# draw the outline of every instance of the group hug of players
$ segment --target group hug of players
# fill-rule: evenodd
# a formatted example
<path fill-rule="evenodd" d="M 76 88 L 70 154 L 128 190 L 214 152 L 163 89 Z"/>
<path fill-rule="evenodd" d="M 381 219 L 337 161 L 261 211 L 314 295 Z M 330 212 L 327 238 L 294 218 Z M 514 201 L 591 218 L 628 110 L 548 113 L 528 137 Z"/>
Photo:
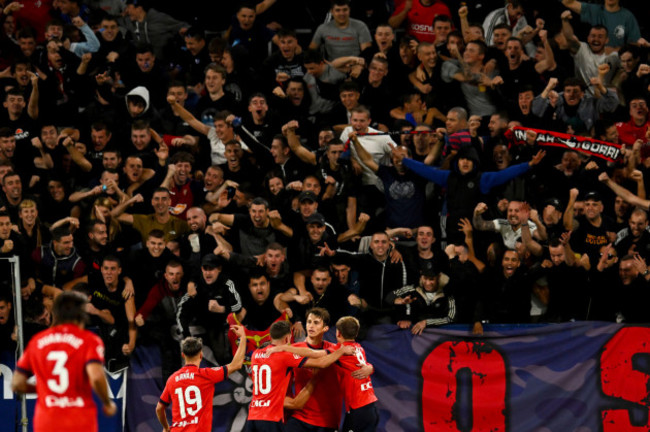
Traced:
<path fill-rule="evenodd" d="M 336 324 L 337 344 L 322 340 L 330 325 L 329 313 L 325 309 L 315 308 L 308 312 L 306 327 L 307 337 L 304 342 L 290 344 L 292 335 L 289 321 L 278 321 L 270 327 L 271 343 L 254 351 L 251 356 L 250 373 L 253 389 L 245 431 L 335 431 L 339 429 L 343 405 L 346 411 L 342 432 L 375 431 L 379 420 L 375 404 L 377 400 L 369 377 L 375 369 L 367 363 L 364 349 L 355 340 L 359 330 L 359 323 L 355 317 L 341 317 Z M 97 412 L 92 396 L 93 389 L 102 404 L 103 414 L 114 415 L 117 409 L 109 396 L 107 382 L 103 371 L 104 349 L 101 339 L 84 328 L 86 320 L 85 296 L 71 291 L 57 296 L 53 308 L 53 326 L 32 338 L 18 362 L 12 381 L 12 390 L 18 393 L 37 392 L 37 398 L 33 428 L 34 432 L 69 431 L 97 431 Z M 243 366 L 246 347 L 246 333 L 243 327 L 234 325 L 231 329 L 239 339 L 239 345 L 231 363 L 222 367 L 200 368 L 203 355 L 201 338 L 189 337 L 182 341 L 181 348 L 185 365 L 169 377 L 156 408 L 156 414 L 165 432 L 204 432 L 212 430 L 212 403 L 215 385 Z M 172 405 L 172 423 L 167 420 L 166 408 Z M 36 376 L 35 384 L 28 378 Z"/>

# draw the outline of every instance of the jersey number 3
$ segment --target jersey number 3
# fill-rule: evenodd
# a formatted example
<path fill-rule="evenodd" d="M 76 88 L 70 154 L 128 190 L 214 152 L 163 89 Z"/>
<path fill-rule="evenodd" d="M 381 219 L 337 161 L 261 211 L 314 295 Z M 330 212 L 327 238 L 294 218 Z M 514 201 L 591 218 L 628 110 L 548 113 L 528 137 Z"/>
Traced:
<path fill-rule="evenodd" d="M 68 359 L 68 354 L 64 351 L 50 351 L 46 358 L 49 361 L 55 361 L 52 371 L 52 375 L 57 379 L 47 379 L 47 385 L 50 390 L 58 394 L 62 394 L 65 393 L 69 386 L 69 373 L 65 365 Z"/>

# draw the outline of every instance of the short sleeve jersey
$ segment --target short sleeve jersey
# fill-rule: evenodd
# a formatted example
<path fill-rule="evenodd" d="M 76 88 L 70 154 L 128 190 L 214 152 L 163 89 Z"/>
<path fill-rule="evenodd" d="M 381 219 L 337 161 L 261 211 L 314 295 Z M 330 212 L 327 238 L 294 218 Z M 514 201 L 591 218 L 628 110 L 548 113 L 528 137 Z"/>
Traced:
<path fill-rule="evenodd" d="M 343 396 L 339 382 L 339 375 L 340 369 L 335 367 L 328 367 L 319 372 L 320 377 L 318 383 L 315 387 L 313 393 L 302 409 L 294 412 L 293 417 L 307 424 L 326 428 L 337 429 L 340 423 L 342 400 Z M 296 396 L 305 386 L 313 376 L 313 371 L 309 368 L 299 368 L 294 371 L 295 387 Z M 306 347 L 314 349 L 324 349 L 330 352 L 336 351 L 336 344 L 324 340 L 322 347 L 314 347 L 304 342 L 297 343 L 292 346 L 299 347 Z"/>
<path fill-rule="evenodd" d="M 171 430 L 187 432 L 206 432 L 212 430 L 212 403 L 215 384 L 227 379 L 227 368 L 222 367 L 214 368 L 200 368 L 195 365 L 187 364 L 169 377 L 160 398 L 160 402 L 165 405 L 172 405 L 172 419 Z"/>
<path fill-rule="evenodd" d="M 340 383 L 343 388 L 344 394 L 346 411 L 353 409 L 357 409 L 377 401 L 370 377 L 361 380 L 353 378 L 350 373 L 344 373 L 340 375 Z M 359 369 L 359 364 L 363 365 L 367 364 L 365 352 L 361 345 L 355 342 L 344 342 L 343 345 L 350 345 L 355 347 L 355 356 L 342 356 L 336 364 L 346 371 L 354 371 Z"/>
<path fill-rule="evenodd" d="M 266 351 L 274 345 L 269 346 L 256 350 L 253 354 L 251 360 L 251 367 L 253 383 L 253 394 L 249 409 L 248 420 L 260 420 L 274 422 L 284 421 L 284 401 L 291 378 L 291 369 L 302 366 L 308 360 L 300 356 L 285 352 L 267 354 Z"/>
<path fill-rule="evenodd" d="M 92 396 L 92 389 L 86 371 L 86 365 L 91 362 L 104 363 L 104 345 L 98 336 L 73 324 L 62 324 L 38 333 L 29 343 L 17 365 L 17 370 L 29 376 L 36 375 L 37 399 L 34 420 L 34 431 L 97 431 L 97 411 Z"/>

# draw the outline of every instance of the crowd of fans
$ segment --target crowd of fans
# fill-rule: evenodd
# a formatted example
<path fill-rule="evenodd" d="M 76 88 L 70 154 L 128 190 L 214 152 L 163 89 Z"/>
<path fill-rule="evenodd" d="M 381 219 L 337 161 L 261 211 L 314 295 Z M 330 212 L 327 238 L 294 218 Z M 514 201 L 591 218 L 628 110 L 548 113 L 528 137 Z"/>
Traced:
<path fill-rule="evenodd" d="M 295 338 L 305 337 L 304 314 L 310 307 L 324 307 L 333 318 L 356 314 L 364 327 L 388 322 L 419 335 L 425 327 L 457 322 L 480 334 L 485 323 L 558 322 L 576 320 L 647 322 L 650 241 L 645 184 L 650 161 L 648 44 L 632 12 L 613 0 L 601 4 L 566 0 L 561 2 L 420 0 L 369 1 L 353 0 L 219 2 L 220 14 L 207 13 L 202 2 L 150 2 L 143 0 L 29 0 L 1 3 L 0 72 L 3 106 L 0 115 L 0 257 L 18 256 L 26 336 L 49 324 L 50 301 L 63 289 L 86 292 L 93 326 L 104 340 L 110 370 L 125 366 L 137 343 L 158 344 L 163 352 L 163 373 L 167 376 L 179 366 L 178 339 L 201 334 L 221 365 L 232 356 L 227 337 L 228 324 L 241 323 L 260 335 L 277 319 L 290 319 Z M 519 144 L 509 130 L 514 126 L 567 133 L 624 145 L 615 163 L 568 149 L 538 146 L 533 130 Z M 0 261 L 0 347 L 9 346 L 15 338 L 12 310 L 12 278 L 8 261 Z"/>

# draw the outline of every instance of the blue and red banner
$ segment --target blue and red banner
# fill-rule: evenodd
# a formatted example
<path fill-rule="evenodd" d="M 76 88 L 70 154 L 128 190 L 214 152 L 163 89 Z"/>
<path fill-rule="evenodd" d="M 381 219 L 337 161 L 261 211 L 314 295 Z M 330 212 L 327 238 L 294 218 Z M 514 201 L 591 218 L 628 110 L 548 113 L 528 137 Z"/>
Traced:
<path fill-rule="evenodd" d="M 593 432 L 650 431 L 650 327 L 597 322 L 584 322 L 539 326 L 486 326 L 486 333 L 480 337 L 471 336 L 466 326 L 449 326 L 443 329 L 428 329 L 419 337 L 392 326 L 379 326 L 372 329 L 363 344 L 369 361 L 374 365 L 373 386 L 379 400 L 380 431 L 440 431 Z M 154 410 L 161 391 L 160 354 L 156 348 L 139 347 L 132 361 L 126 388 L 126 409 L 125 431 L 159 430 Z M 245 422 L 247 409 L 251 396 L 251 382 L 247 376 L 237 372 L 216 387 L 214 401 L 214 431 L 239 431 Z M 8 392 L 4 375 L 5 384 L 0 406 L 0 430 L 12 430 L 18 405 Z M 100 431 L 113 431 L 115 426 L 100 425 Z M 1 363 L 0 370 L 4 373 L 12 368 Z"/>

